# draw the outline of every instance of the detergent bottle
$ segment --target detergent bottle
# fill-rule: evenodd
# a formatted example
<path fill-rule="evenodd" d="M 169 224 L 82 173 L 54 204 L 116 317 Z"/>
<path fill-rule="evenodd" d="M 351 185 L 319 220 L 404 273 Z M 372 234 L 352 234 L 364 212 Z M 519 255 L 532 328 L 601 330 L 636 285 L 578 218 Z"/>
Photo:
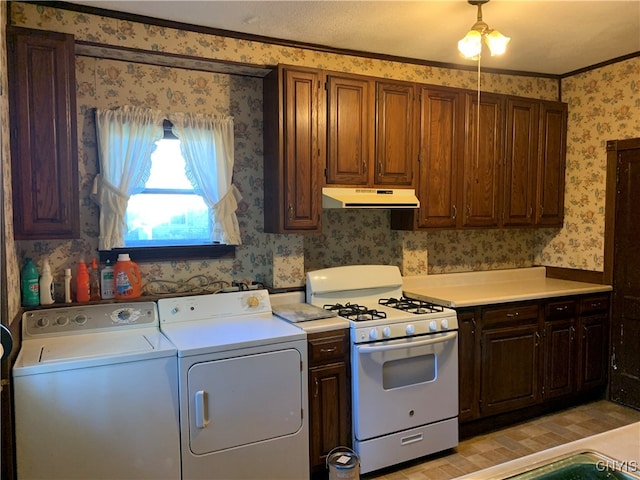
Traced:
<path fill-rule="evenodd" d="M 119 254 L 117 261 L 114 267 L 115 287 L 115 298 L 122 300 L 137 298 L 141 296 L 141 276 L 137 264 L 130 260 L 129 254 Z"/>

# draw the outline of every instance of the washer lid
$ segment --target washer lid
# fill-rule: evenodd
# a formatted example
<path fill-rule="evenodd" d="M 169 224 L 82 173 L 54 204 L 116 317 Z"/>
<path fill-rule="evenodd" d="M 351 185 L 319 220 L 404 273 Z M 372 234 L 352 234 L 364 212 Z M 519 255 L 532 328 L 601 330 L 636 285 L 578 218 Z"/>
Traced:
<path fill-rule="evenodd" d="M 68 361 L 90 357 L 123 355 L 133 353 L 148 352 L 154 350 L 149 341 L 143 336 L 121 338 L 117 341 L 103 341 L 99 339 L 86 343 L 78 343 L 74 342 L 71 346 L 68 342 L 50 342 L 43 345 L 38 363 L 43 363 L 64 361 Z"/>

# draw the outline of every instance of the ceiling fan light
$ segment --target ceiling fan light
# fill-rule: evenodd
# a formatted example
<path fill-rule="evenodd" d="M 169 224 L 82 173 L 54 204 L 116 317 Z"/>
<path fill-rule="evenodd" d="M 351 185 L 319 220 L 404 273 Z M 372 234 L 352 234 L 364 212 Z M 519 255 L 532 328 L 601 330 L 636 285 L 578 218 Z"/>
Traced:
<path fill-rule="evenodd" d="M 458 42 L 458 49 L 461 54 L 466 58 L 474 58 L 478 56 L 481 52 L 482 44 L 482 35 L 479 31 L 475 30 L 470 30 L 465 36 L 465 37 Z"/>
<path fill-rule="evenodd" d="M 485 40 L 490 51 L 492 56 L 505 54 L 506 49 L 507 45 L 511 39 L 505 36 L 496 30 L 492 30 L 492 31 L 485 35 Z"/>

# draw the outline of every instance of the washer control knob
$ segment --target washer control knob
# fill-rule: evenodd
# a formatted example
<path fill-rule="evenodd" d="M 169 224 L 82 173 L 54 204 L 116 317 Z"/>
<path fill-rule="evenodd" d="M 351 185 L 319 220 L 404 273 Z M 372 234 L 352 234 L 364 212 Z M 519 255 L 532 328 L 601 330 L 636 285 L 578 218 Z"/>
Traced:
<path fill-rule="evenodd" d="M 374 328 L 370 330 L 369 334 L 369 338 L 372 340 L 376 340 L 378 337 L 377 330 Z"/>
<path fill-rule="evenodd" d="M 176 314 L 179 312 L 179 308 L 176 306 L 171 309 L 171 313 L 175 315 Z"/>
<path fill-rule="evenodd" d="M 384 337 L 388 338 L 389 337 L 391 336 L 391 332 L 390 327 L 386 326 L 388 327 L 384 327 L 382 332 Z"/>
<path fill-rule="evenodd" d="M 49 321 L 46 317 L 42 317 L 36 320 L 36 326 L 40 328 L 44 328 L 48 326 L 49 325 Z"/>
<path fill-rule="evenodd" d="M 437 325 L 436 321 L 431 320 L 429 324 L 429 330 L 432 331 L 436 331 L 437 329 Z"/>
<path fill-rule="evenodd" d="M 447 319 L 443 319 L 441 322 L 441 327 L 443 330 L 447 330 L 449 327 L 448 321 Z"/>
<path fill-rule="evenodd" d="M 65 316 L 58 316 L 55 321 L 56 325 L 60 326 L 64 326 L 67 325 L 69 319 Z"/>
<path fill-rule="evenodd" d="M 415 326 L 412 324 L 410 324 L 406 326 L 406 334 L 409 335 L 413 335 L 415 332 Z"/>
<path fill-rule="evenodd" d="M 86 315 L 82 314 L 78 314 L 74 319 L 74 322 L 78 325 L 82 325 L 86 324 L 87 320 L 87 319 Z"/>

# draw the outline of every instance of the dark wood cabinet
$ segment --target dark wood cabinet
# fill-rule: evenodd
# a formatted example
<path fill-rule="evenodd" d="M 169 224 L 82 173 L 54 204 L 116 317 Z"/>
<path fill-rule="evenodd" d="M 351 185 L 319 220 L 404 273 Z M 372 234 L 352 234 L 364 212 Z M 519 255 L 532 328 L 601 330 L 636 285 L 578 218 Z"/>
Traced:
<path fill-rule="evenodd" d="M 538 305 L 533 303 L 484 309 L 482 315 L 481 344 L 481 376 L 480 413 L 485 416 L 509 411 L 533 405 L 538 403 L 540 394 L 539 384 L 540 372 L 540 337 L 538 323 Z"/>
<path fill-rule="evenodd" d="M 73 35 L 11 27 L 7 30 L 8 69 L 10 100 L 13 198 L 15 239 L 67 239 L 80 237 L 77 141 L 75 63 L 75 44 Z"/>
<path fill-rule="evenodd" d="M 351 426 L 349 348 L 349 329 L 335 331 L 312 333 L 308 334 L 309 390 L 310 471 L 313 473 L 323 471 L 325 467 L 326 457 L 333 448 L 340 446 L 351 447 Z"/>
<path fill-rule="evenodd" d="M 544 368 L 543 397 L 549 399 L 573 393 L 576 387 L 577 354 L 576 335 L 577 305 L 575 299 L 567 299 L 548 302 L 545 306 L 544 339 Z"/>
<path fill-rule="evenodd" d="M 581 392 L 605 386 L 607 381 L 608 363 L 610 304 L 610 295 L 587 296 L 580 300 L 578 328 L 579 347 L 578 352 L 578 382 L 577 389 Z"/>
<path fill-rule="evenodd" d="M 314 69 L 278 65 L 264 80 L 264 176 L 265 180 L 264 199 L 264 215 L 265 231 L 271 233 L 300 233 L 320 231 L 321 196 L 320 181 L 321 169 L 325 162 L 324 91 L 321 87 L 322 72 Z"/>
<path fill-rule="evenodd" d="M 373 120 L 374 106 L 374 84 L 370 78 L 350 75 L 341 75 L 332 73 L 327 75 L 326 81 L 327 99 L 327 160 L 326 183 L 355 186 L 370 184 L 369 173 L 373 163 L 374 153 L 374 124 Z"/>
<path fill-rule="evenodd" d="M 476 356 L 478 351 L 477 343 L 479 336 L 476 334 L 478 323 L 476 319 L 477 313 L 475 309 L 465 309 L 457 312 L 458 324 L 459 374 L 459 421 L 462 422 L 476 418 L 479 414 L 478 409 L 478 376 L 479 370 L 476 366 L 477 362 Z"/>
<path fill-rule="evenodd" d="M 534 209 L 536 190 L 536 175 L 538 144 L 538 101 L 533 100 L 509 97 L 506 102 L 506 125 L 505 156 L 503 182 L 501 225 L 506 226 L 523 226 L 532 225 L 534 221 Z"/>
<path fill-rule="evenodd" d="M 564 201 L 566 149 L 567 115 L 568 108 L 566 103 L 542 101 L 539 108 L 539 131 L 536 194 L 535 224 L 541 226 L 562 226 L 564 217 Z"/>

